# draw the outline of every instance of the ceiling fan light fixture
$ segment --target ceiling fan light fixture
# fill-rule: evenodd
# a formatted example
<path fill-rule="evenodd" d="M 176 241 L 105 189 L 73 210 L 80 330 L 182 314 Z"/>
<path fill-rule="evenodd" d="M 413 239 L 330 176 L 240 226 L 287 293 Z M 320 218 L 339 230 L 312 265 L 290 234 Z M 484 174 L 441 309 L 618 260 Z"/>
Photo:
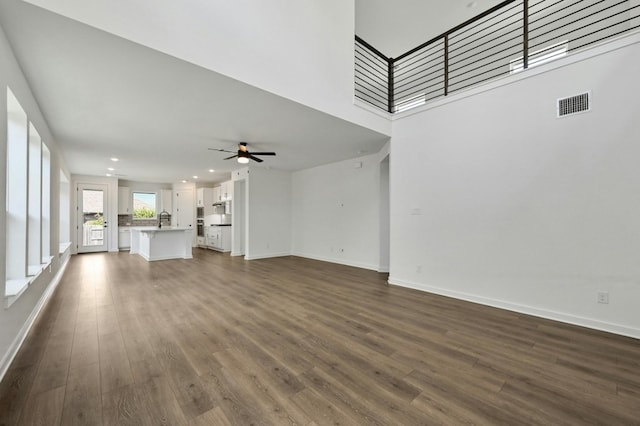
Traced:
<path fill-rule="evenodd" d="M 245 147 L 241 145 L 240 144 L 237 154 L 237 162 L 242 164 L 246 164 L 249 163 L 249 157 L 248 153 L 245 149 L 241 149 Z"/>

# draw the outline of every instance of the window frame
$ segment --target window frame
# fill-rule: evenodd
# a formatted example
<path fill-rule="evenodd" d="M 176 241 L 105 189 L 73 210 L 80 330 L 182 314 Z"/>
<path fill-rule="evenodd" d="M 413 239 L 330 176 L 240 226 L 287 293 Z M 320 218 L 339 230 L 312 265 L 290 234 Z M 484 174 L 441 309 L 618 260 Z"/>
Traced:
<path fill-rule="evenodd" d="M 131 193 L 131 203 L 132 201 L 131 207 L 132 221 L 158 220 L 158 191 L 132 190 Z M 136 194 L 154 195 L 154 217 L 136 217 L 135 202 Z"/>

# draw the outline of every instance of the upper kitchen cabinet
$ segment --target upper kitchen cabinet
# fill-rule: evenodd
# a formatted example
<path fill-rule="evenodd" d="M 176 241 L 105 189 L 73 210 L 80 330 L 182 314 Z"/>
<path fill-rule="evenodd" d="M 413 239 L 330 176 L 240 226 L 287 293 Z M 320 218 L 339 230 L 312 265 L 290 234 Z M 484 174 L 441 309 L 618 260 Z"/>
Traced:
<path fill-rule="evenodd" d="M 168 189 L 162 189 L 160 195 L 160 207 L 159 212 L 165 211 L 171 213 L 172 213 L 172 190 Z"/>
<path fill-rule="evenodd" d="M 210 206 L 214 201 L 214 192 L 212 188 L 197 188 L 196 193 L 196 203 L 197 207 L 201 207 Z"/>
<path fill-rule="evenodd" d="M 221 201 L 221 187 L 219 186 L 213 188 L 213 202 L 216 203 Z"/>
<path fill-rule="evenodd" d="M 131 195 L 130 188 L 126 187 L 118 187 L 118 215 L 127 215 L 132 214 L 132 199 Z"/>
<path fill-rule="evenodd" d="M 231 181 L 226 181 L 228 182 L 223 182 L 220 187 L 221 195 L 220 201 L 225 201 L 232 200 L 233 198 L 233 182 Z"/>
<path fill-rule="evenodd" d="M 203 207 L 203 211 L 198 213 L 205 216 L 213 214 L 213 209 L 212 205 L 215 200 L 214 197 L 214 188 L 196 188 L 196 205 L 198 208 Z"/>

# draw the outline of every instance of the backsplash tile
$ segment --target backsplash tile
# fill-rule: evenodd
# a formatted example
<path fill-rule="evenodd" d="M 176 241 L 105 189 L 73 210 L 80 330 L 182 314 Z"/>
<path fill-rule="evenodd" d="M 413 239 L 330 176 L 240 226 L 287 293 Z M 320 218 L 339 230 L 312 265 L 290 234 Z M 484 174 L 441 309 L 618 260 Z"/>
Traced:
<path fill-rule="evenodd" d="M 132 215 L 118 215 L 118 226 L 158 226 L 158 219 L 138 219 L 134 220 Z M 171 216 L 163 216 L 162 225 L 165 226 L 171 226 Z"/>

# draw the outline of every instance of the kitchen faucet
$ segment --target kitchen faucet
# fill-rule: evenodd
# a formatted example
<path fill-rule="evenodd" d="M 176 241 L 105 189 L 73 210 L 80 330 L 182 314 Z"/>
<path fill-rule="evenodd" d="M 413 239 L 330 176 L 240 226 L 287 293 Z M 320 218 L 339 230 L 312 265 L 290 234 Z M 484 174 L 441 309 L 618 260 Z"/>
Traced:
<path fill-rule="evenodd" d="M 170 219 L 170 214 L 165 210 L 164 210 L 159 214 L 158 219 L 159 217 L 158 228 L 160 228 L 162 227 L 162 223 L 163 215 L 166 216 L 167 219 Z"/>

